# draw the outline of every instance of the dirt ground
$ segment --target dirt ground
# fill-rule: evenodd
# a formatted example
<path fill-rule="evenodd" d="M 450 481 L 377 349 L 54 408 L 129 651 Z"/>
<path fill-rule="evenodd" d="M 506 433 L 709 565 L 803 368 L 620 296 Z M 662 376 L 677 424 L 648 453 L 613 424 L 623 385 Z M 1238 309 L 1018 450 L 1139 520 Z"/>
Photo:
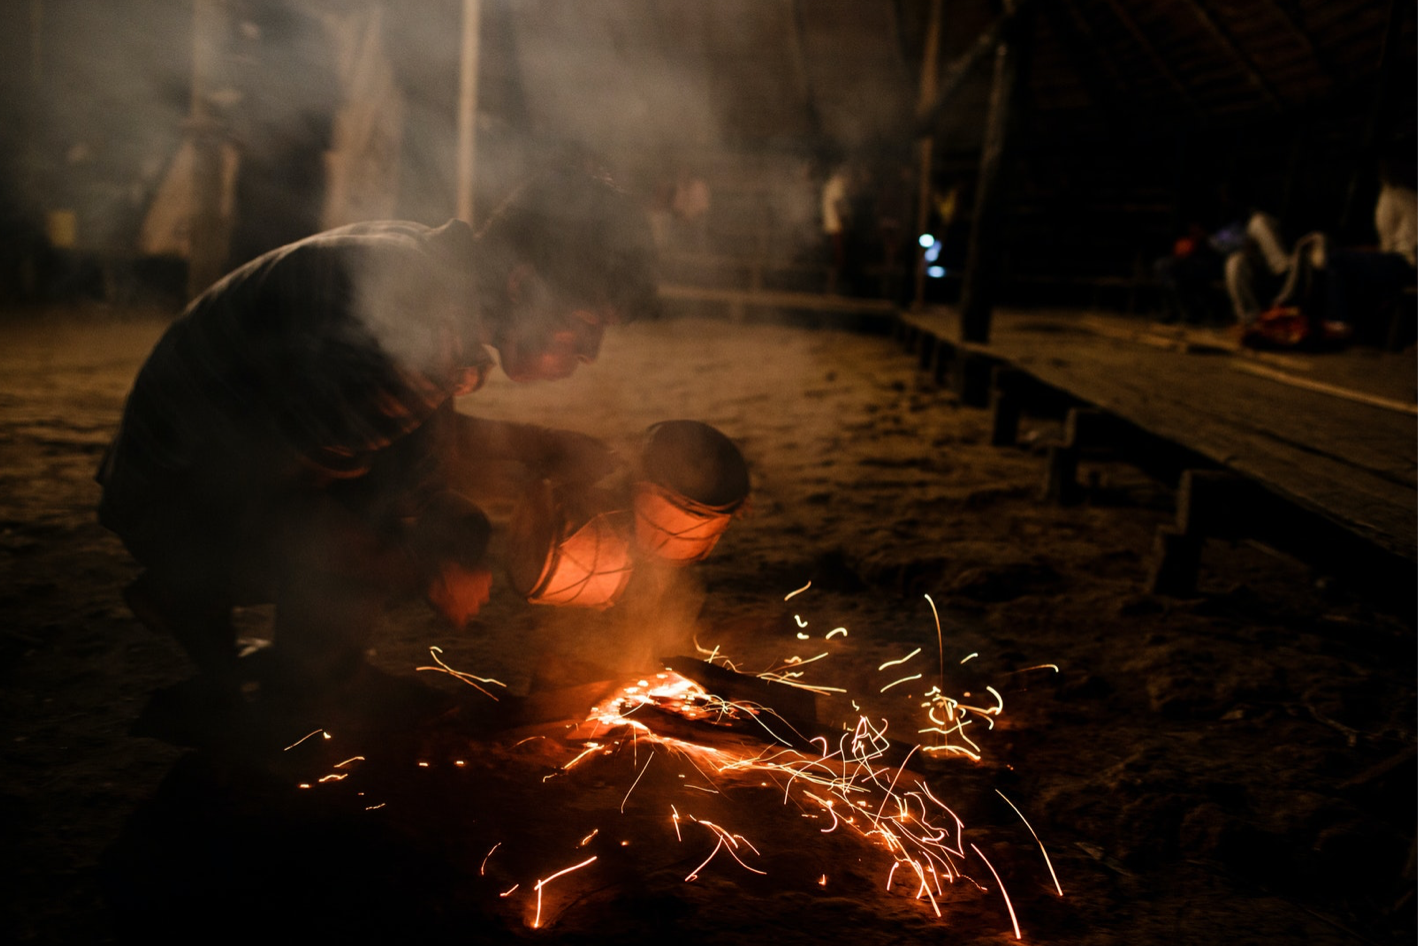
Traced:
<path fill-rule="evenodd" d="M 471 629 L 455 635 L 415 601 L 390 607 L 361 686 L 334 699 L 276 704 L 257 693 L 239 711 L 211 711 L 185 683 L 192 671 L 175 644 L 139 626 L 120 598 L 137 567 L 95 519 L 95 469 L 135 372 L 165 323 L 163 313 L 97 311 L 12 315 L 0 327 L 0 821 L 4 835 L 2 939 L 18 943 L 148 942 L 160 932 L 219 941 L 294 934 L 373 942 L 398 940 L 590 943 L 669 935 L 686 943 L 1013 942 L 1016 917 L 1026 943 L 1412 943 L 1415 932 L 1415 659 L 1413 614 L 1385 615 L 1297 561 L 1251 543 L 1208 543 L 1201 591 L 1185 601 L 1142 593 L 1154 529 L 1173 515 L 1169 488 L 1120 461 L 1088 464 L 1089 499 L 1069 508 L 1038 501 L 1043 459 L 1028 448 L 990 447 L 985 414 L 932 387 L 888 338 L 688 319 L 628 326 L 609 337 L 600 361 L 566 382 L 520 389 L 501 379 L 459 405 L 467 412 L 582 429 L 633 453 L 641 430 L 658 419 L 700 418 L 733 436 L 751 465 L 753 501 L 706 562 L 682 572 L 638 571 L 619 606 L 603 612 L 529 606 L 502 581 Z M 652 717 L 639 738 L 571 729 L 611 683 L 631 685 L 697 646 L 746 671 L 782 670 L 818 687 L 815 732 L 827 747 L 865 719 L 897 744 L 857 768 L 859 801 L 827 807 L 832 786 L 766 764 L 791 758 L 764 733 Z M 896 837 L 933 817 L 947 848 L 924 881 L 891 854 L 878 818 L 902 799 Z M 949 737 L 922 733 L 931 683 L 971 710 L 972 728 Z M 509 514 L 500 470 L 470 481 L 499 523 Z M 431 666 L 434 646 L 448 666 L 483 677 L 498 702 Z M 268 634 L 269 612 L 253 607 L 239 616 L 252 637 Z M 916 750 L 967 735 L 979 754 Z M 1031 418 L 1025 436 L 1048 433 L 1055 421 Z"/>

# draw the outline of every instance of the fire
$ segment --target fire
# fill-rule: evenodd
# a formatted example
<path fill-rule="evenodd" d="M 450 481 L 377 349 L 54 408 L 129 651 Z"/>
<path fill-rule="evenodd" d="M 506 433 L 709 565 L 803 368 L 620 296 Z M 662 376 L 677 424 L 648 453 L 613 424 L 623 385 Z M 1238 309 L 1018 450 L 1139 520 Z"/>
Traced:
<path fill-rule="evenodd" d="M 685 666 L 683 675 L 668 669 L 631 681 L 590 708 L 584 719 L 561 734 L 531 735 L 508 744 L 508 750 L 542 738 L 555 767 L 540 780 L 579 780 L 583 769 L 594 768 L 593 781 L 604 785 L 608 766 L 627 764 L 618 814 L 659 810 L 643 830 L 664 830 L 662 848 L 705 846 L 685 859 L 694 865 L 682 878 L 690 884 L 710 870 L 740 871 L 761 877 L 776 869 L 742 827 L 755 812 L 740 807 L 745 789 L 774 788 L 778 804 L 815 823 L 817 834 L 836 835 L 879 852 L 882 888 L 923 901 L 937 917 L 951 884 L 1000 894 L 1016 940 L 1023 934 L 1002 875 L 968 836 L 966 824 L 910 764 L 931 757 L 983 758 L 982 739 L 1004 712 L 1005 698 L 993 685 L 977 685 L 980 695 L 946 693 L 944 635 L 933 601 L 940 666 L 919 670 L 922 647 L 880 663 L 877 696 L 901 699 L 916 722 L 905 724 L 903 739 L 888 719 L 853 702 L 854 717 L 828 728 L 749 699 L 726 699 L 695 680 L 695 667 Z M 603 879 L 631 842 L 604 825 L 573 825 L 562 852 L 567 864 L 541 877 L 514 863 L 522 856 L 514 836 L 490 845 L 477 869 L 533 930 L 555 920 L 544 891 L 576 872 Z M 760 680 L 821 696 L 847 693 L 847 689 L 814 681 L 832 650 L 781 657 L 755 676 Z M 362 769 L 363 756 L 352 756 L 334 766 L 340 770 L 300 784 L 301 789 L 336 784 Z M 1063 890 L 1043 842 L 1015 803 L 997 792 L 1024 824 L 1038 846 L 1059 896 Z M 499 682 L 452 669 L 431 649 L 436 669 L 489 694 L 480 684 L 500 686 Z M 704 663 L 739 671 L 720 648 L 696 644 Z M 801 881 L 825 889 L 834 864 L 812 866 Z M 637 838 L 636 854 L 659 858 L 654 838 Z M 287 751 L 318 735 L 333 738 L 320 728 L 287 747 Z M 847 638 L 846 627 L 834 627 L 822 639 Z M 929 688 L 911 697 L 909 684 L 925 681 Z M 796 626 L 806 632 L 814 622 L 794 614 Z M 1059 669 L 1045 663 L 1025 670 Z M 808 590 L 807 585 L 788 595 L 788 600 Z M 959 665 L 979 658 L 970 652 Z"/>
<path fill-rule="evenodd" d="M 972 851 L 995 879 L 1019 938 L 1018 923 L 1003 882 L 976 845 L 965 842 L 965 824 L 923 780 L 908 772 L 910 758 L 924 747 L 912 745 L 903 755 L 887 735 L 889 722 L 860 716 L 853 728 L 840 734 L 834 746 L 824 735 L 809 739 L 813 751 L 781 744 L 755 748 L 745 743 L 737 751 L 660 734 L 635 715 L 650 707 L 711 725 L 754 717 L 765 711 L 761 706 L 719 700 L 696 683 L 670 670 L 657 675 L 654 684 L 629 684 L 590 713 L 587 747 L 561 768 L 564 772 L 593 752 L 621 739 L 645 740 L 689 761 L 714 786 L 720 781 L 774 783 L 781 788 L 782 802 L 831 821 L 820 833 L 843 830 L 887 852 L 892 862 L 883 886 L 889 891 L 900 872 L 914 879 L 914 898 L 926 900 L 938 917 L 945 886 L 963 879 L 985 889 L 966 872 Z M 741 833 L 712 821 L 681 812 L 671 804 L 670 821 L 677 842 L 683 843 L 685 822 L 708 828 L 715 838 L 715 847 L 684 879 L 692 883 L 722 852 L 752 874 L 766 873 L 743 859 L 746 854 L 759 855 L 758 849 Z M 653 749 L 626 794 L 625 800 L 639 785 L 655 756 Z M 984 714 L 1002 710 L 1002 697 L 994 708 L 972 709 Z M 963 716 L 962 705 L 952 701 L 952 711 Z"/>

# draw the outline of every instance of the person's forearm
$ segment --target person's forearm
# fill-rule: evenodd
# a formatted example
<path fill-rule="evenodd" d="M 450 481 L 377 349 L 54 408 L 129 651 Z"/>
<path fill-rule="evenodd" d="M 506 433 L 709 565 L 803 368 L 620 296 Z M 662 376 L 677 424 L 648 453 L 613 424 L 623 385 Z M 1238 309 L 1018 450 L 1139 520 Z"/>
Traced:
<path fill-rule="evenodd" d="M 597 439 L 581 433 L 522 423 L 488 420 L 454 412 L 450 420 L 453 429 L 450 437 L 455 463 L 514 461 L 525 465 L 532 476 L 564 483 L 591 483 L 612 472 L 620 463 L 607 446 Z"/>
<path fill-rule="evenodd" d="M 453 447 L 458 459 L 468 461 L 516 461 L 532 466 L 542 465 L 553 450 L 554 433 L 546 428 L 529 424 L 492 420 L 456 413 L 451 417 Z"/>

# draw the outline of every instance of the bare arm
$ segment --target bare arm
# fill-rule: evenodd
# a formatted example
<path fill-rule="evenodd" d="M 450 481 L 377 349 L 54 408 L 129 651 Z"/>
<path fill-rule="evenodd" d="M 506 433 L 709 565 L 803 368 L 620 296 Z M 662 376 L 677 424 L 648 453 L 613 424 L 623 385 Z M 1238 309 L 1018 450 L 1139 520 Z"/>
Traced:
<path fill-rule="evenodd" d="M 581 433 L 513 422 L 490 420 L 452 412 L 449 422 L 451 427 L 450 436 L 455 463 L 474 463 L 492 461 L 515 461 L 524 464 L 535 478 L 550 479 L 559 484 L 592 484 L 622 466 L 620 459 L 600 440 Z"/>

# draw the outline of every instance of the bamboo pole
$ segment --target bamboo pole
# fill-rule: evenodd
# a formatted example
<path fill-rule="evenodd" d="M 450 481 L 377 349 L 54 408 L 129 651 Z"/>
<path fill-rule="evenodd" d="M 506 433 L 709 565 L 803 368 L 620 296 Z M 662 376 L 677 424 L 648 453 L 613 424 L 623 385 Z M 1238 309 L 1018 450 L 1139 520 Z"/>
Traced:
<path fill-rule="evenodd" d="M 474 221 L 477 104 L 480 43 L 481 0 L 463 0 L 457 129 L 456 184 L 456 216 L 471 225 Z"/>
<path fill-rule="evenodd" d="M 918 184 L 916 225 L 912 238 L 916 263 L 914 277 L 913 308 L 918 310 L 924 306 L 925 269 L 923 251 L 916 239 L 926 230 L 931 201 L 931 182 L 933 162 L 934 126 L 927 126 L 918 139 Z M 936 77 L 942 12 L 942 0 L 931 0 L 918 99 L 918 115 L 926 112 L 937 99 Z"/>

